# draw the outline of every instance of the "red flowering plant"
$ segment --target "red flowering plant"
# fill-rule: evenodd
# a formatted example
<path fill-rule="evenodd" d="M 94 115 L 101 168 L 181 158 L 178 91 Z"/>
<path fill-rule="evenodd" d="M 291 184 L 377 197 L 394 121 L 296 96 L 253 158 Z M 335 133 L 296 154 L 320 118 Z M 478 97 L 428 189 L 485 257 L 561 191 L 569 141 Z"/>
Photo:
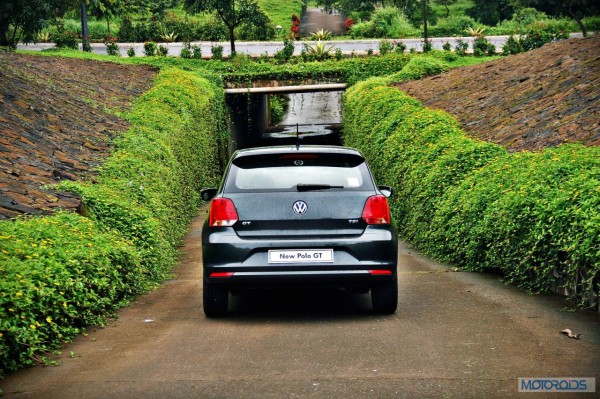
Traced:
<path fill-rule="evenodd" d="M 293 14 L 291 18 L 292 20 L 292 24 L 290 28 L 294 38 L 297 38 L 299 33 L 300 27 L 300 20 L 297 15 Z"/>
<path fill-rule="evenodd" d="M 344 23 L 344 26 L 347 31 L 351 29 L 351 27 L 355 24 L 355 20 L 351 18 L 347 18 Z"/>

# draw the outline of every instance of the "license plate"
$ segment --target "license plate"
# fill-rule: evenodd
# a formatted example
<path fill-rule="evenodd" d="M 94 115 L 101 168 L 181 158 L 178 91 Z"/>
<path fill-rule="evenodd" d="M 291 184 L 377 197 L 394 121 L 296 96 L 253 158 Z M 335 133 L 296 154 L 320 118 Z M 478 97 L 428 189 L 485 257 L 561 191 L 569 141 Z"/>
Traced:
<path fill-rule="evenodd" d="M 333 262 L 333 249 L 310 250 L 301 249 L 297 250 L 268 250 L 268 259 L 269 263 L 312 263 Z"/>

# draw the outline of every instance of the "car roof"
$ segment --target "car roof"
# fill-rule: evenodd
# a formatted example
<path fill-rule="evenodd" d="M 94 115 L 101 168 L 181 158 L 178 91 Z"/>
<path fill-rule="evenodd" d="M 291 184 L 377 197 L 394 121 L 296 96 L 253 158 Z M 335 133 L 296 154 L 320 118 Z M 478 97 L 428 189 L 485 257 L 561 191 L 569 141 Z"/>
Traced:
<path fill-rule="evenodd" d="M 299 146 L 293 145 L 285 145 L 283 146 L 276 146 L 252 148 L 237 150 L 234 155 L 235 159 L 248 156 L 273 155 L 276 154 L 291 154 L 314 153 L 334 154 L 338 155 L 345 154 L 364 157 L 358 150 L 350 147 L 317 145 L 303 145 Z"/>

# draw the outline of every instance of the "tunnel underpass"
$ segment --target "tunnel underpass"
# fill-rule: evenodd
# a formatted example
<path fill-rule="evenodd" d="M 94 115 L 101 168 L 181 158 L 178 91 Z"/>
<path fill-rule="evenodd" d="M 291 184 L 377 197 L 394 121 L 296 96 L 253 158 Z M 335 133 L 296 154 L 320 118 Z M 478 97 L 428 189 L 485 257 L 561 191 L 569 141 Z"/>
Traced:
<path fill-rule="evenodd" d="M 264 146 L 295 144 L 341 145 L 341 109 L 342 93 L 345 88 L 345 84 L 331 84 L 327 85 L 313 85 L 258 88 L 252 91 L 248 89 L 232 89 L 226 90 L 226 101 L 230 110 L 231 122 L 230 130 L 233 149 L 239 149 Z M 287 96 L 287 102 L 282 119 L 276 123 L 271 120 L 271 102 L 273 96 Z"/>

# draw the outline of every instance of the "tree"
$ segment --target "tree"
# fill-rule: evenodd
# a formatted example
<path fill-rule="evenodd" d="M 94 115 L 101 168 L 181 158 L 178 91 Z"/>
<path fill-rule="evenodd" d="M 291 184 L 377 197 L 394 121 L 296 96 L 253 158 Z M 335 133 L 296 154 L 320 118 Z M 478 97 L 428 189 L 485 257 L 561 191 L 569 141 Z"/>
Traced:
<path fill-rule="evenodd" d="M 445 18 L 448 18 L 450 13 L 449 5 L 451 5 L 457 3 L 458 0 L 434 0 L 435 3 L 441 5 L 445 7 L 446 13 Z"/>
<path fill-rule="evenodd" d="M 139 13 L 148 12 L 153 15 L 151 16 L 161 22 L 164 18 L 166 10 L 177 6 L 182 2 L 179 0 L 120 0 L 125 1 L 128 5 L 127 8 Z"/>
<path fill-rule="evenodd" d="M 229 33 L 229 37 L 231 48 L 231 53 L 235 54 L 235 28 L 245 23 L 257 25 L 262 21 L 264 22 L 264 14 L 257 4 L 255 0 L 184 0 L 184 7 L 187 11 L 192 13 L 205 12 L 216 12 L 219 17 L 227 27 Z"/>
<path fill-rule="evenodd" d="M 27 42 L 33 41 L 36 35 L 52 21 L 62 17 L 66 11 L 75 7 L 73 0 L 2 0 L 0 3 L 0 46 L 6 46 L 15 47 L 20 40 Z"/>
<path fill-rule="evenodd" d="M 124 15 L 128 13 L 133 5 L 131 2 L 120 0 L 86 0 L 85 3 L 90 14 L 91 15 L 99 19 L 106 19 L 108 35 L 111 36 L 110 24 L 110 20 L 115 17 Z"/>
<path fill-rule="evenodd" d="M 474 0 L 474 6 L 466 10 L 466 14 L 484 24 L 493 26 L 502 20 L 512 19 L 511 18 L 514 12 L 514 9 L 511 3 L 515 0 Z"/>
<path fill-rule="evenodd" d="M 431 50 L 431 44 L 428 37 L 428 16 L 430 9 L 429 0 L 421 0 L 421 13 L 423 24 L 423 38 L 424 36 L 423 45 L 423 52 L 427 52 Z"/>

